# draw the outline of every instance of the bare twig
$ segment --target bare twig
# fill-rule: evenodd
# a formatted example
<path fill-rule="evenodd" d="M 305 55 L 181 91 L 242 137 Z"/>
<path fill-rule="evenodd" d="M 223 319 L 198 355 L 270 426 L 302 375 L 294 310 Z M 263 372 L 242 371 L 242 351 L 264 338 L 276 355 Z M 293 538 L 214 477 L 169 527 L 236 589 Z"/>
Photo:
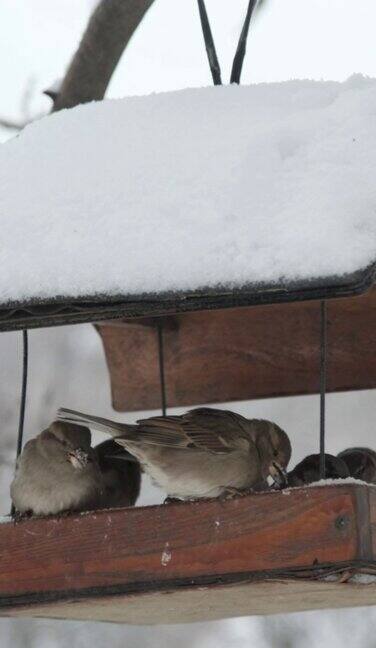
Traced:
<path fill-rule="evenodd" d="M 25 125 L 36 118 L 32 113 L 31 106 L 32 99 L 35 94 L 36 86 L 36 80 L 34 76 L 30 76 L 27 80 L 21 98 L 21 103 L 20 107 L 21 109 L 21 113 L 25 121 Z"/>
<path fill-rule="evenodd" d="M 19 131 L 23 130 L 27 125 L 45 116 L 46 113 L 42 112 L 33 115 L 33 116 L 27 119 L 19 120 L 19 121 L 15 119 L 3 117 L 0 116 L 0 127 L 12 130 Z"/>
<path fill-rule="evenodd" d="M 12 130 L 19 131 L 21 130 L 30 123 L 43 116 L 46 114 L 41 112 L 39 113 L 33 114 L 30 106 L 33 96 L 35 93 L 35 78 L 31 75 L 26 83 L 20 99 L 20 112 L 22 116 L 20 119 L 9 118 L 0 116 L 0 127 Z"/>
<path fill-rule="evenodd" d="M 101 0 L 91 17 L 80 44 L 71 62 L 54 103 L 54 111 L 103 98 L 113 73 L 125 48 L 154 0 Z"/>
<path fill-rule="evenodd" d="M 0 127 L 6 128 L 7 129 L 19 131 L 23 129 L 29 122 L 19 121 L 20 122 L 10 119 L 8 119 L 4 117 L 0 117 Z"/>

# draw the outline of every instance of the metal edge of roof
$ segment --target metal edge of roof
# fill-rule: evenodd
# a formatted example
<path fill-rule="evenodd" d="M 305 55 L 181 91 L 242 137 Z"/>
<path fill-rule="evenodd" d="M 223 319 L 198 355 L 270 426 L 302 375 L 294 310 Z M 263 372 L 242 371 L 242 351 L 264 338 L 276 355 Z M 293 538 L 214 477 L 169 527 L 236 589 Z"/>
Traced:
<path fill-rule="evenodd" d="M 102 295 L 72 298 L 68 297 L 57 297 L 53 299 L 38 299 L 0 304 L 0 332 L 92 322 L 122 318 L 133 318 L 170 315 L 193 311 L 219 309 L 293 302 L 309 300 L 320 300 L 359 295 L 367 291 L 376 280 L 376 261 L 365 268 L 350 274 L 300 281 L 282 281 L 277 284 L 265 284 L 250 285 L 237 289 L 223 287 L 203 289 L 193 291 L 167 292 L 156 294 L 124 295 Z"/>

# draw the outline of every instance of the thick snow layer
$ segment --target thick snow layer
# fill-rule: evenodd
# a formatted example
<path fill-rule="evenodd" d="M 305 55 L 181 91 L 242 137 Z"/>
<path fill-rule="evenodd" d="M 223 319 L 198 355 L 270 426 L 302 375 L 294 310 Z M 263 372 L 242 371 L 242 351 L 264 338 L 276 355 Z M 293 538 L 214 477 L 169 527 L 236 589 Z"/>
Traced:
<path fill-rule="evenodd" d="M 376 258 L 376 80 L 355 76 L 344 83 L 297 81 L 242 87 L 212 87 L 93 103 L 47 117 L 27 127 L 18 137 L 0 146 L 0 302 L 52 296 L 93 296 L 97 294 L 126 294 L 220 286 L 239 287 L 250 282 L 276 283 L 282 279 L 297 280 L 352 272 L 365 267 Z"/>

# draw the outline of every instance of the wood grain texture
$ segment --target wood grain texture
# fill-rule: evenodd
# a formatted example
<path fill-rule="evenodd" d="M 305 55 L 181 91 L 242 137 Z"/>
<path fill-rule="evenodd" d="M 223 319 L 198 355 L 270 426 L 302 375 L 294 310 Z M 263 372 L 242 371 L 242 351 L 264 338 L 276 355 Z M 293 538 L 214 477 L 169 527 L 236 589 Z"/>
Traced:
<path fill-rule="evenodd" d="M 82 596 L 89 591 L 97 597 L 101 594 L 126 593 L 164 590 L 178 585 L 218 583 L 222 579 L 236 581 L 245 575 L 279 572 L 294 569 L 368 559 L 359 538 L 358 530 L 364 523 L 364 507 L 359 502 L 368 501 L 368 488 L 356 485 L 342 485 L 337 487 L 319 487 L 253 495 L 225 501 L 215 500 L 202 502 L 95 512 L 91 514 L 0 525 L 0 608 L 27 602 L 41 603 L 45 600 Z"/>
<path fill-rule="evenodd" d="M 372 552 L 374 557 L 376 557 L 376 488 L 371 488 L 373 489 L 369 489 L 368 495 L 369 503 L 369 514 L 370 528 L 372 547 Z"/>
<path fill-rule="evenodd" d="M 189 587 L 183 590 L 170 589 L 162 594 L 155 592 L 133 595 L 122 595 L 83 599 L 79 603 L 72 601 L 16 607 L 6 610 L 0 610 L 0 616 L 21 617 L 36 617 L 98 621 L 145 625 L 186 623 L 253 615 L 263 615 L 313 610 L 376 605 L 376 584 L 360 585 L 344 583 L 287 580 L 282 580 L 202 587 Z"/>
<path fill-rule="evenodd" d="M 317 393 L 319 388 L 319 331 L 320 315 L 319 302 L 305 302 L 181 314 L 164 320 L 164 341 L 167 402 L 169 406 L 191 405 L 277 396 Z M 119 411 L 154 409 L 161 407 L 156 323 L 158 318 L 124 322 L 122 326 L 109 324 L 98 325 L 104 348 L 111 378 L 112 400 L 114 408 Z M 328 301 L 328 371 L 327 388 L 329 392 L 372 388 L 376 386 L 376 288 L 361 296 Z"/>

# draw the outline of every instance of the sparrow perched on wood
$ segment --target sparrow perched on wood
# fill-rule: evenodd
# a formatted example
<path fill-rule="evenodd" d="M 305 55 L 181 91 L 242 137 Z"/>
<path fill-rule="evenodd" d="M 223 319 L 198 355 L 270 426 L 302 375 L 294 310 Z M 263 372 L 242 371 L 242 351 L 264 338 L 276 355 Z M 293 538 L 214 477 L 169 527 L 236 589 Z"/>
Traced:
<path fill-rule="evenodd" d="M 141 481 L 141 471 L 139 463 L 136 459 L 117 444 L 114 440 L 110 439 L 105 441 L 94 447 L 94 451 L 98 462 L 103 482 L 103 491 L 100 504 L 100 508 L 111 508 L 133 506 L 139 496 Z"/>
<path fill-rule="evenodd" d="M 294 467 L 294 469 L 287 474 L 287 487 L 303 486 L 320 480 L 320 454 L 313 454 L 306 457 Z M 344 460 L 329 454 L 325 454 L 325 479 L 336 479 L 349 477 L 349 471 Z"/>
<path fill-rule="evenodd" d="M 346 463 L 351 477 L 370 483 L 376 484 L 376 454 L 374 450 L 362 447 L 355 447 L 353 448 L 348 448 L 338 454 L 337 456 Z"/>
<path fill-rule="evenodd" d="M 278 481 L 282 481 L 291 453 L 291 446 L 287 434 L 274 423 L 263 420 L 249 420 L 238 414 L 228 411 L 206 408 L 199 408 L 188 412 L 181 416 L 164 416 L 140 420 L 134 425 L 124 424 L 66 409 L 59 410 L 59 419 L 91 426 L 111 434 L 117 443 L 125 448 L 138 459 L 145 472 L 171 497 L 182 499 L 208 498 L 249 489 L 271 476 Z"/>
<path fill-rule="evenodd" d="M 56 421 L 36 437 L 26 443 L 17 463 L 15 476 L 10 488 L 11 498 L 17 512 L 23 514 L 27 513 L 39 516 L 44 516 L 69 511 L 82 511 L 99 507 L 104 493 L 104 484 L 95 452 L 91 447 L 91 432 L 87 427 Z"/>

